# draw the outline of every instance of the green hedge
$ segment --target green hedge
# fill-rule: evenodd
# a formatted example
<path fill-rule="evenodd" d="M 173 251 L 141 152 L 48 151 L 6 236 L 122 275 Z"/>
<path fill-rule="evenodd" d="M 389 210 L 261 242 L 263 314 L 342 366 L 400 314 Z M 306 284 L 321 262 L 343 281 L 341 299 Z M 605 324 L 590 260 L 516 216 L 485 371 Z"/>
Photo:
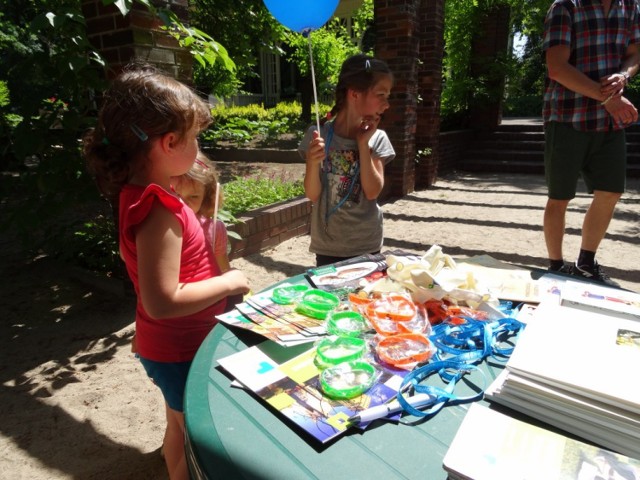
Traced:
<path fill-rule="evenodd" d="M 302 108 L 300 102 L 282 102 L 271 108 L 265 108 L 261 105 L 235 106 L 217 106 L 212 110 L 213 124 L 202 135 L 203 142 L 209 146 L 215 146 L 218 142 L 227 141 L 241 146 L 257 138 L 261 139 L 267 143 L 276 141 L 279 135 L 293 133 L 301 137 L 307 126 L 301 119 Z M 321 104 L 319 108 L 322 117 L 330 110 L 330 106 Z"/>

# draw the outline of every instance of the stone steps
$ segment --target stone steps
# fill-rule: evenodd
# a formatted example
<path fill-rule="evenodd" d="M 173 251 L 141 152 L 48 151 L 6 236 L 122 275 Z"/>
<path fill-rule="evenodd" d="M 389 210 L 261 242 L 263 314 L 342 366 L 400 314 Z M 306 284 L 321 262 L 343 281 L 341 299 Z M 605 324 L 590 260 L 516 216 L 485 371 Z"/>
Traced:
<path fill-rule="evenodd" d="M 470 145 L 463 159 L 457 166 L 459 170 L 478 172 L 540 173 L 544 173 L 544 133 L 541 119 L 506 119 L 496 131 L 479 133 L 476 138 Z M 629 177 L 640 177 L 640 128 L 637 124 L 627 129 L 628 164 L 627 169 Z"/>

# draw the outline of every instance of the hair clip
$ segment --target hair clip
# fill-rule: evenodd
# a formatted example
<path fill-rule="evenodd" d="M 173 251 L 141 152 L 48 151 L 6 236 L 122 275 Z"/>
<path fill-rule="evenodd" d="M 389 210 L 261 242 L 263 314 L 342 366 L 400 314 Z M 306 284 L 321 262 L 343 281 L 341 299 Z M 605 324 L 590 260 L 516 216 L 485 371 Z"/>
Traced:
<path fill-rule="evenodd" d="M 147 140 L 148 140 L 148 135 L 139 127 L 135 124 L 131 124 L 130 128 L 131 128 L 132 132 L 143 142 Z"/>
<path fill-rule="evenodd" d="M 371 64 L 369 59 L 366 59 L 365 62 L 365 71 L 368 73 L 372 72 L 371 71 Z"/>
<path fill-rule="evenodd" d="M 209 166 L 202 161 L 196 158 L 195 161 L 196 164 L 208 170 L 209 168 Z"/>

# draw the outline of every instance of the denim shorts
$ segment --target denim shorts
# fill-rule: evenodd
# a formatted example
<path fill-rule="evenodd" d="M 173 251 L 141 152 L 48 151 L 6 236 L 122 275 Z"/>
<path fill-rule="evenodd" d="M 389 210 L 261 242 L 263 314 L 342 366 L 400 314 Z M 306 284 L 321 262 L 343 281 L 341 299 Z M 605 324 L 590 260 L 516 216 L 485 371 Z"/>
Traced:
<path fill-rule="evenodd" d="M 192 361 L 182 362 L 158 362 L 139 357 L 142 364 L 147 374 L 160 389 L 166 402 L 172 410 L 183 412 L 183 405 L 184 395 L 187 377 Z"/>
<path fill-rule="evenodd" d="M 570 200 L 575 197 L 578 179 L 582 175 L 589 194 L 595 190 L 618 193 L 623 193 L 626 185 L 626 139 L 624 130 L 604 132 L 585 132 L 576 130 L 570 125 L 557 122 L 550 122 L 545 125 L 545 150 L 544 159 L 546 180 L 549 191 L 549 198 L 559 200 Z"/>

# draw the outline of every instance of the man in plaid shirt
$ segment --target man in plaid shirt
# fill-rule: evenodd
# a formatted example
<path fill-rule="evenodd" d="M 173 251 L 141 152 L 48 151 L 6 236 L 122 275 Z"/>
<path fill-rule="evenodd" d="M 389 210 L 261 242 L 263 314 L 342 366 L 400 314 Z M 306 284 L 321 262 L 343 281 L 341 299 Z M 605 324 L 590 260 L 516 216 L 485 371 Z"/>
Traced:
<path fill-rule="evenodd" d="M 543 47 L 546 57 L 547 74 L 543 110 L 545 129 L 545 172 L 548 189 L 548 199 L 544 215 L 544 234 L 550 262 L 549 270 L 572 274 L 617 286 L 604 272 L 595 259 L 596 252 L 607 230 L 616 205 L 625 188 L 626 178 L 626 144 L 624 128 L 638 121 L 638 111 L 623 94 L 630 78 L 637 73 L 640 61 L 638 46 L 640 42 L 640 15 L 637 0 L 555 0 L 548 11 L 545 22 Z M 562 251 L 566 211 L 570 200 L 575 197 L 578 179 L 581 174 L 593 198 L 583 222 L 580 253 L 575 263 L 565 265 Z"/>

